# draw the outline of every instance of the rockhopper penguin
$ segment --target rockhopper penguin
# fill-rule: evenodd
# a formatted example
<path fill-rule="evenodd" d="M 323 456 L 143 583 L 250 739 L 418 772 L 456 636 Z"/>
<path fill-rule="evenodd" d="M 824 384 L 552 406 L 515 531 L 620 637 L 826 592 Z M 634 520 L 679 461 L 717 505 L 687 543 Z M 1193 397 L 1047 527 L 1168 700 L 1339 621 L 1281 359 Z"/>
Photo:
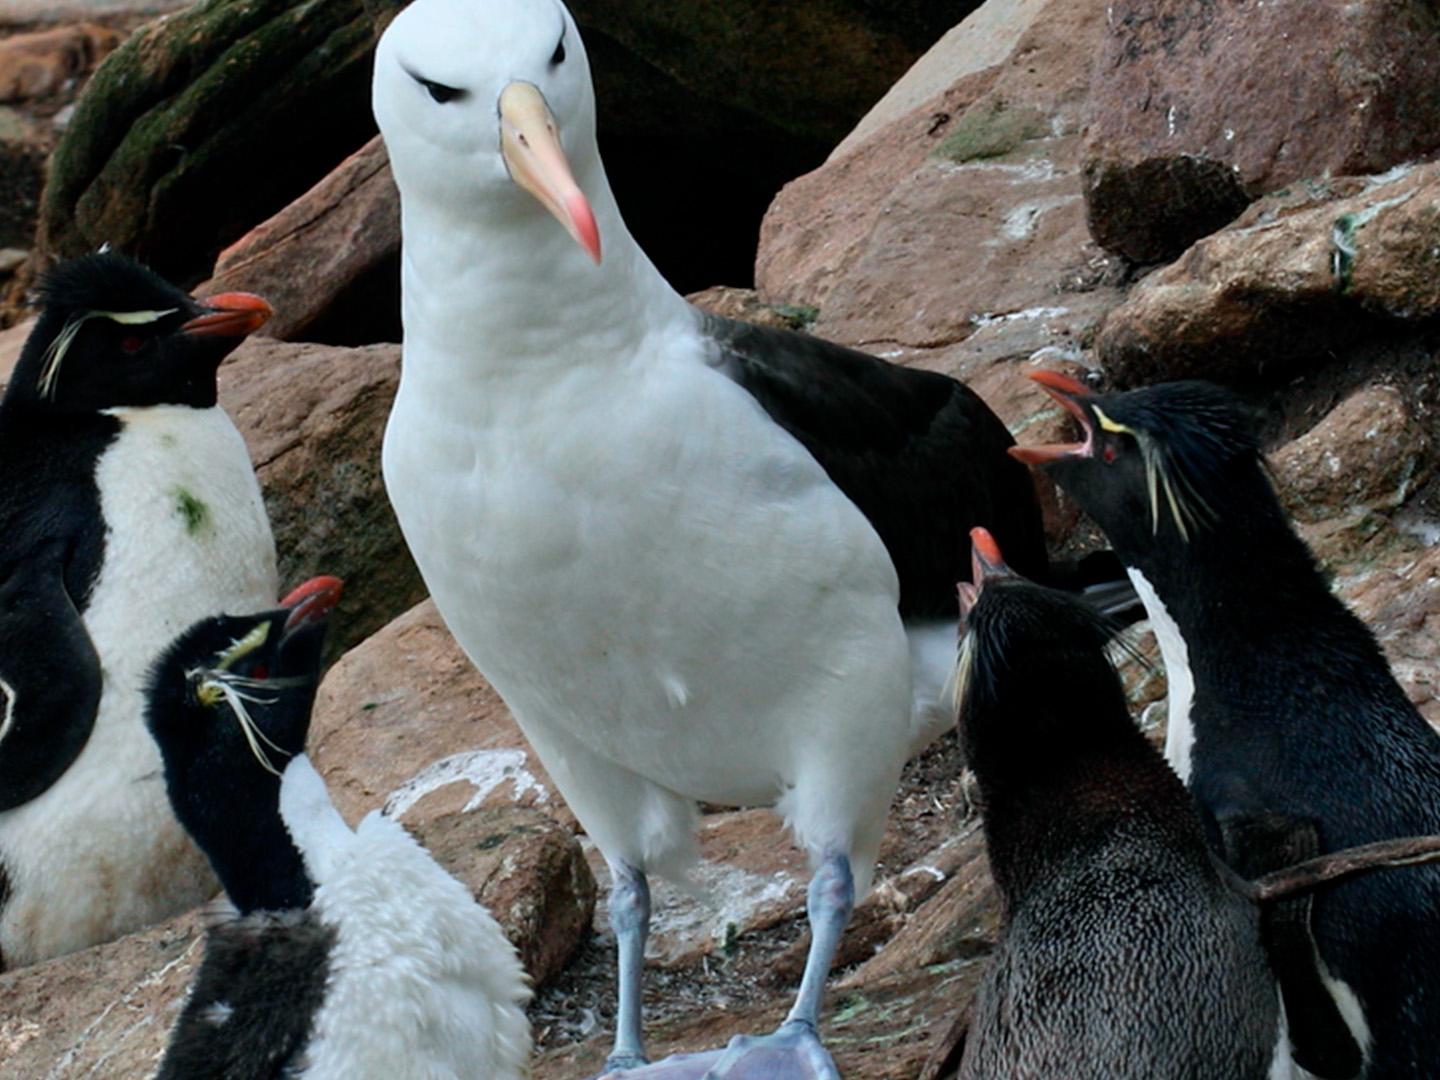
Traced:
<path fill-rule="evenodd" d="M 341 592 L 336 578 L 317 578 L 295 590 L 277 611 L 203 619 L 179 638 L 156 667 L 150 687 L 149 724 L 164 759 L 165 782 L 177 816 L 207 855 L 236 911 L 209 928 L 204 961 L 173 1034 L 157 1080 L 304 1078 L 308 1080 L 398 1080 L 402 1078 L 516 1080 L 527 1075 L 531 1039 L 523 1008 L 530 995 L 517 955 L 494 919 L 396 822 L 374 811 L 353 832 L 337 813 L 320 778 L 303 752 L 318 681 L 326 616 Z"/>
<path fill-rule="evenodd" d="M 450 630 L 500 694 L 613 872 L 610 909 L 619 944 L 618 1021 L 610 1068 L 643 1064 L 640 979 L 649 914 L 648 874 L 683 869 L 694 853 L 695 802 L 778 806 L 815 866 L 808 897 L 814 942 L 793 1012 L 763 1052 L 787 1046 L 801 1075 L 836 1075 L 814 1032 L 830 961 L 857 894 L 866 890 L 902 761 L 954 719 L 942 702 L 958 614 L 952 583 L 967 571 L 968 528 L 988 524 L 1032 574 L 1045 574 L 1043 534 L 1031 484 L 1004 454 L 1012 440 L 999 419 L 964 385 L 801 335 L 743 325 L 699 312 L 667 285 L 624 226 L 596 147 L 594 97 L 584 48 L 572 16 L 558 0 L 418 0 L 393 20 L 376 51 L 373 103 L 402 197 L 404 365 L 382 452 L 386 484 L 411 551 Z M 738 1048 L 722 1064 L 738 1080 L 746 1052 Z"/>
<path fill-rule="evenodd" d="M 114 937 L 183 910 L 213 894 L 215 884 L 202 857 L 175 821 L 160 779 L 159 756 L 143 725 L 144 678 L 159 653 L 194 620 L 226 610 L 253 610 L 274 604 L 277 584 L 273 538 L 246 447 L 216 399 L 216 368 L 241 340 L 265 321 L 270 309 L 260 298 L 236 292 L 197 301 L 133 261 L 100 253 L 62 264 L 42 280 L 40 317 L 22 352 L 0 406 L 0 731 L 0 966 L 17 967 Z"/>
<path fill-rule="evenodd" d="M 1014 455 L 1044 469 L 1097 521 L 1128 568 L 1157 632 L 1169 682 L 1170 714 L 1166 753 L 1198 803 L 1212 843 L 1234 865 L 1257 869 L 1226 823 L 1266 812 L 1312 823 L 1324 852 L 1396 837 L 1440 832 L 1440 738 L 1408 701 L 1369 630 L 1331 593 L 1311 553 L 1289 524 L 1267 477 L 1252 428 L 1232 395 L 1214 385 L 1185 381 L 1101 396 L 1063 375 L 1044 373 L 1034 376 L 1080 422 L 1084 439 L 1074 444 L 1016 449 Z M 1440 868 L 1426 866 L 1372 875 L 1322 889 L 1314 898 L 1313 931 L 1349 1028 L 1367 1050 L 1369 1080 L 1440 1075 Z"/>
<path fill-rule="evenodd" d="M 1292 982 L 1303 990 L 1320 984 L 1306 925 L 1262 917 L 1258 890 L 1229 871 L 1211 851 L 1186 788 L 1128 715 L 1122 685 L 1104 652 L 1115 627 L 1069 594 L 1034 585 L 1009 570 L 992 538 L 976 529 L 974 585 L 961 583 L 962 608 L 968 609 L 957 674 L 961 745 L 977 779 L 990 865 L 1004 904 L 1005 925 L 973 1005 L 958 1074 L 961 1080 L 1220 1080 L 1287 1080 L 1299 1076 L 1292 1063 L 1292 1037 L 1310 1039 L 1299 1051 L 1324 1076 L 1355 1076 L 1359 1048 L 1322 1030 L 1288 1031 L 1276 984 Z M 1286 841 L 1288 828 L 1265 821 L 1246 823 L 1255 835 Z M 1276 926 L 1305 944 L 1304 951 L 1272 947 Z"/>

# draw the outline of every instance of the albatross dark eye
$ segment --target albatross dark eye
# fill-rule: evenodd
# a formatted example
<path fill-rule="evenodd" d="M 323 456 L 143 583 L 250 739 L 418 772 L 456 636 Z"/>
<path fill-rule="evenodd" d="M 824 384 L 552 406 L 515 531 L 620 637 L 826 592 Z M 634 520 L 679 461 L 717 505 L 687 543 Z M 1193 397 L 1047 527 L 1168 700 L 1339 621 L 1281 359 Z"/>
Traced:
<path fill-rule="evenodd" d="M 561 37 L 550 60 L 550 66 L 557 66 L 565 60 L 566 55 L 563 36 Z"/>
<path fill-rule="evenodd" d="M 465 92 L 461 89 L 448 86 L 417 76 L 413 76 L 424 88 L 432 99 L 438 104 L 445 104 L 462 97 Z"/>

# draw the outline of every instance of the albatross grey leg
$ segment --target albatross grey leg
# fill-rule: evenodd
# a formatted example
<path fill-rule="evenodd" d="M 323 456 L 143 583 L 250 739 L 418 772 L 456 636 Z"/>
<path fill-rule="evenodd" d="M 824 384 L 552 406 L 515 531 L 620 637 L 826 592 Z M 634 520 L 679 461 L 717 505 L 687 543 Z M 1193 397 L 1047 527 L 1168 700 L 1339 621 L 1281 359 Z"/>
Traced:
<path fill-rule="evenodd" d="M 641 987 L 646 939 L 649 931 L 650 897 L 647 879 L 644 872 L 620 861 L 608 864 L 613 881 L 609 904 L 609 919 L 616 936 L 618 957 L 616 1037 L 612 1051 L 606 1062 L 605 1072 L 635 1068 L 647 1064 L 643 1043 L 641 1019 Z"/>
<path fill-rule="evenodd" d="M 830 854 L 823 859 L 810 883 L 807 895 L 807 912 L 813 936 L 797 998 L 784 1023 L 771 1035 L 758 1037 L 736 1036 L 705 1076 L 707 1080 L 748 1080 L 753 1077 L 789 1077 L 822 1080 L 840 1080 L 839 1074 L 816 1032 L 825 983 L 844 929 L 854 908 L 853 876 L 849 860 L 844 854 Z"/>
<path fill-rule="evenodd" d="M 624 1080 L 841 1080 L 832 1060 L 818 1038 L 817 1024 L 824 987 L 842 933 L 852 912 L 854 900 L 853 878 L 848 855 L 832 854 L 825 857 L 812 878 L 807 895 L 807 911 L 813 936 L 798 997 L 784 1023 L 773 1034 L 757 1037 L 736 1035 L 723 1050 L 674 1055 L 652 1065 L 640 1065 L 622 1074 Z M 615 1063 L 626 1040 L 626 988 L 625 945 L 622 937 L 620 1011 L 615 1054 L 609 1060 Z M 638 1011 L 639 987 L 638 965 L 643 958 L 643 934 L 637 930 L 633 995 L 633 1047 L 640 1048 Z M 616 905 L 623 868 L 612 867 L 616 880 L 611 902 L 611 917 L 618 936 L 622 933 Z M 643 893 L 644 876 L 629 870 Z"/>

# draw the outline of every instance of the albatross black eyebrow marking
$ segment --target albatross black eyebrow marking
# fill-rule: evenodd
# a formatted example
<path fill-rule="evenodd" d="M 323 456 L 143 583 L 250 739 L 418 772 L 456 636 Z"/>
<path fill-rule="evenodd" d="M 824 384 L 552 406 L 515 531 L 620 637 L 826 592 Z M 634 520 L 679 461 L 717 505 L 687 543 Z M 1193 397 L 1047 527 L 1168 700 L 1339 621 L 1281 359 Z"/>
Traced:
<path fill-rule="evenodd" d="M 402 65 L 402 70 L 424 88 L 432 99 L 439 104 L 445 104 L 465 97 L 468 93 L 464 89 L 453 87 L 428 79 Z"/>
<path fill-rule="evenodd" d="M 564 61 L 566 57 L 565 46 L 565 29 L 562 28 L 561 36 L 549 61 L 551 67 L 557 66 Z"/>

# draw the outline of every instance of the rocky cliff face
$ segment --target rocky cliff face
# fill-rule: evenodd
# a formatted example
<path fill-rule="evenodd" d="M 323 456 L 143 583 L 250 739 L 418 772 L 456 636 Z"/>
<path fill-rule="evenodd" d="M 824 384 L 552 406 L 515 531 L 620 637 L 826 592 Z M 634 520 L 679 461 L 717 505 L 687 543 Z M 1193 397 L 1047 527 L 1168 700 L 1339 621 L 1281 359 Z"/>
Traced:
<path fill-rule="evenodd" d="M 969 381 L 1026 442 L 1058 437 L 1067 422 L 1024 375 L 1040 366 L 1061 368 L 1109 387 L 1193 375 L 1227 381 L 1266 410 L 1272 475 L 1301 530 L 1333 571 L 1336 590 L 1373 626 L 1412 701 L 1440 725 L 1440 481 L 1437 477 L 1440 334 L 1440 29 L 1431 4 L 1397 4 L 1384 20 L 1363 5 L 1142 0 L 991 0 L 938 42 L 818 167 L 779 189 L 764 217 L 752 291 L 710 290 L 700 301 L 734 315 L 790 325 Z M 604 916 L 606 876 L 494 692 L 469 668 L 420 590 L 378 483 L 378 439 L 399 363 L 376 305 L 395 302 L 396 200 L 382 151 L 357 129 L 333 170 L 249 205 L 225 233 L 165 238 L 139 209 L 124 220 L 150 243 L 181 243 L 176 265 L 220 288 L 264 291 L 280 310 L 268 340 L 249 343 L 223 369 L 223 397 L 251 443 L 289 581 L 323 570 L 347 578 L 347 604 L 336 624 L 347 650 L 322 687 L 311 749 L 347 817 L 388 805 L 496 911 L 542 985 L 534 1010 L 541 1080 L 589 1075 L 605 1055 L 613 964 Z M 876 890 L 855 915 L 829 1001 L 829 1035 L 846 1077 L 911 1079 L 940 1072 L 999 918 L 952 736 L 911 764 L 896 798 Z M 804 953 L 804 864 L 768 813 L 724 810 L 704 817 L 705 882 L 722 903 L 713 911 L 680 894 L 658 892 L 651 1000 L 656 1051 L 701 1048 L 734 1028 L 766 1028 L 787 1008 Z M 118 942 L 0 977 L 0 1058 L 20 1076 L 142 1076 L 156 1059 L 198 956 L 199 921 L 194 914 Z M 85 177 L 57 159 L 46 245 L 64 252 L 100 206 L 158 205 L 145 180 L 119 181 L 114 155 Z M 622 4 L 595 4 L 589 17 L 611 46 L 639 55 L 663 27 Z M 1138 665 L 1126 671 L 1136 713 L 1158 739 L 1164 679 Z M 1095 543 L 1076 510 L 1047 488 L 1048 523 L 1057 549 Z M 847 125 L 832 118 L 794 137 L 836 143 Z M 169 76 L 195 96 L 212 76 L 198 70 Z M 921 4 L 884 41 L 913 41 Z M 838 19 L 843 5 L 815 5 L 794 17 Z M 160 32 L 150 29 L 124 46 L 137 59 Z M 796 133 L 794 117 L 777 112 L 761 126 Z M 763 64 L 736 59 L 745 86 Z M 724 108 L 753 113 L 755 102 L 732 97 Z"/>

